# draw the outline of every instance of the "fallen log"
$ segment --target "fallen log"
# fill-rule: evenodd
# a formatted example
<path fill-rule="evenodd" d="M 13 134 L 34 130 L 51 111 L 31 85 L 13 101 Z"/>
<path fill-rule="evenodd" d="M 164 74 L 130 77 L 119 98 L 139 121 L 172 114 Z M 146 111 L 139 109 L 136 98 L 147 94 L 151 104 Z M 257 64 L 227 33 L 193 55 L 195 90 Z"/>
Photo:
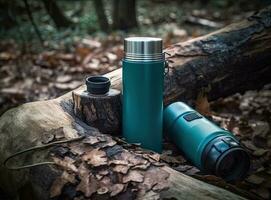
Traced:
<path fill-rule="evenodd" d="M 46 160 L 53 160 L 55 165 L 43 165 L 23 170 L 14 171 L 8 170 L 1 164 L 0 169 L 0 184 L 2 189 L 12 195 L 20 195 L 20 199 L 46 199 L 50 198 L 69 199 L 106 199 L 110 198 L 129 199 L 135 198 L 142 199 L 172 198 L 181 199 L 244 199 L 239 196 L 223 189 L 216 187 L 182 174 L 160 163 L 158 154 L 142 150 L 119 139 L 103 134 L 99 130 L 84 123 L 74 115 L 73 111 L 72 92 L 53 100 L 28 103 L 8 111 L 0 117 L 0 162 L 13 153 L 33 146 L 60 140 L 64 138 L 71 139 L 84 135 L 87 137 L 80 141 L 58 145 L 50 150 L 39 153 L 34 152 L 26 155 L 11 164 L 16 166 L 25 164 L 40 162 Z M 256 89 L 261 87 L 266 83 L 270 82 L 271 30 L 271 8 L 267 8 L 243 21 L 232 25 L 205 36 L 182 43 L 175 44 L 166 50 L 170 69 L 165 81 L 164 101 L 165 105 L 177 100 L 182 100 L 192 104 L 200 92 L 206 91 L 209 99 L 212 100 L 249 89 Z M 111 78 L 113 88 L 121 90 L 121 69 L 105 75 Z M 82 87 L 76 90 L 82 90 Z"/>

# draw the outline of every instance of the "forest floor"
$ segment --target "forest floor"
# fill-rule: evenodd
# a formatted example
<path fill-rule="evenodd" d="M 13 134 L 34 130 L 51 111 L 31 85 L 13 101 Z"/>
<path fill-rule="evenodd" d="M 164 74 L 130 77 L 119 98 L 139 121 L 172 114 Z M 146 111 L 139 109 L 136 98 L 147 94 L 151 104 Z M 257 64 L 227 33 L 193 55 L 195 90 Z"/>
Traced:
<path fill-rule="evenodd" d="M 159 14 L 155 17 L 151 14 L 144 15 L 144 6 L 139 11 L 140 28 L 127 33 L 121 32 L 114 32 L 108 35 L 98 33 L 91 35 L 73 36 L 68 45 L 62 41 L 56 42 L 52 40 L 47 40 L 42 48 L 37 42 L 21 43 L 11 38 L 6 38 L 0 41 L 0 116 L 8 109 L 26 102 L 55 98 L 83 84 L 86 76 L 98 74 L 103 74 L 121 67 L 121 63 L 123 47 L 122 42 L 124 37 L 134 35 L 147 35 L 163 37 L 165 46 L 203 35 L 236 21 L 240 20 L 251 14 L 251 10 L 258 6 L 253 5 L 245 10 L 240 11 L 240 7 L 232 6 L 222 9 L 212 6 L 205 6 L 185 4 L 177 5 L 171 3 L 164 9 L 168 9 L 166 16 L 159 16 L 160 5 L 155 4 L 153 13 Z M 179 171 L 204 181 L 230 190 L 253 199 L 271 199 L 271 100 L 271 85 L 267 85 L 258 91 L 248 91 L 243 94 L 238 94 L 211 102 L 211 111 L 213 120 L 232 132 L 238 137 L 250 153 L 252 160 L 252 166 L 248 176 L 244 181 L 233 184 L 227 183 L 221 179 L 211 175 L 204 175 L 183 158 L 180 153 L 173 144 L 165 140 L 164 149 L 160 159 L 175 169 Z M 181 6 L 181 12 L 178 12 L 178 6 Z"/>

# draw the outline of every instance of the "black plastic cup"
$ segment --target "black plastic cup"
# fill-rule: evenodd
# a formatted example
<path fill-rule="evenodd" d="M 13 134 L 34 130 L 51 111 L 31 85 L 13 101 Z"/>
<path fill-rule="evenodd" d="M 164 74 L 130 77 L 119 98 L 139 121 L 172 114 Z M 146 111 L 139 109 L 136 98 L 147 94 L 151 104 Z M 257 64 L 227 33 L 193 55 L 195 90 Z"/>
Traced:
<path fill-rule="evenodd" d="M 86 80 L 87 91 L 92 94 L 99 95 L 100 95 L 108 93 L 111 83 L 109 78 L 102 76 L 89 76 L 91 77 L 87 77 Z"/>

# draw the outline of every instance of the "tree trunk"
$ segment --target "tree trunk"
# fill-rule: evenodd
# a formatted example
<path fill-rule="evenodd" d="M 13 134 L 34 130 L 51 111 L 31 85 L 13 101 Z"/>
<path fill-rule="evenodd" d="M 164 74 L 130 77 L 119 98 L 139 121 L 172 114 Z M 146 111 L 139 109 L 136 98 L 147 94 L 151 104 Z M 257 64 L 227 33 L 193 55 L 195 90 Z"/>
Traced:
<path fill-rule="evenodd" d="M 54 22 L 57 28 L 62 28 L 69 27 L 72 23 L 64 14 L 58 6 L 56 2 L 57 1 L 51 0 L 42 0 L 47 11 L 47 12 L 50 16 Z"/>
<path fill-rule="evenodd" d="M 95 11 L 96 11 L 98 19 L 99 25 L 101 29 L 101 30 L 106 32 L 109 31 L 109 26 L 107 18 L 105 14 L 104 5 L 102 0 L 94 0 Z"/>
<path fill-rule="evenodd" d="M 170 198 L 183 199 L 244 199 L 239 196 L 223 189 L 216 187 L 182 174 L 166 166 L 161 165 L 158 154 L 142 150 L 135 145 L 128 144 L 117 138 L 103 134 L 97 129 L 86 124 L 76 117 L 73 111 L 72 92 L 53 100 L 29 103 L 10 110 L 0 117 L 0 163 L 5 158 L 15 152 L 43 143 L 47 143 L 64 138 L 75 138 L 81 135 L 87 135 L 83 141 L 72 142 L 58 145 L 47 152 L 29 154 L 12 164 L 17 165 L 53 159 L 55 165 L 45 165 L 25 170 L 13 171 L 8 170 L 1 164 L 0 173 L 0 184 L 3 189 L 11 194 L 21 193 L 27 199 L 34 195 L 39 199 L 48 199 L 49 196 L 70 199 L 76 195 L 83 199 L 89 198 L 96 199 L 120 198 L 129 199 L 136 197 L 140 199 Z M 171 55 L 167 58 L 170 64 L 170 70 L 165 81 L 164 101 L 165 105 L 175 101 L 182 100 L 192 104 L 200 91 L 208 89 L 208 98 L 212 100 L 238 92 L 242 92 L 249 89 L 257 89 L 270 81 L 271 67 L 271 7 L 264 10 L 241 22 L 227 27 L 205 36 L 171 46 L 165 51 Z M 121 68 L 105 75 L 111 78 L 112 88 L 121 90 Z M 83 86 L 73 92 L 82 90 Z M 27 187 L 30 191 L 26 192 Z"/>
<path fill-rule="evenodd" d="M 136 8 L 136 0 L 114 0 L 113 3 L 113 29 L 127 30 L 132 28 L 137 27 Z"/>

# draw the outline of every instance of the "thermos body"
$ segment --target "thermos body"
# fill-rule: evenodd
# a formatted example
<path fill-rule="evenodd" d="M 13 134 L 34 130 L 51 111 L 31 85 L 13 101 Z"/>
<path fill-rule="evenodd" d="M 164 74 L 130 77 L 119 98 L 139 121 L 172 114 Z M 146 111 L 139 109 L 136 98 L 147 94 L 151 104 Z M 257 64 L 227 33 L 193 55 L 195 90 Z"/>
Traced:
<path fill-rule="evenodd" d="M 198 167 L 202 168 L 201 157 L 205 146 L 208 142 L 214 138 L 224 134 L 230 134 L 214 124 L 205 118 L 187 105 L 175 103 L 169 106 L 165 111 L 165 115 L 168 115 L 170 111 L 175 111 L 182 110 L 182 113 L 177 113 L 177 116 L 170 122 L 166 122 L 169 137 L 174 141 L 175 141 L 178 146 L 189 159 Z M 194 119 L 190 118 L 188 122 L 185 116 L 193 116 L 194 114 Z M 165 117 L 165 120 L 169 118 Z M 231 137 L 231 134 L 228 136 Z"/>
<path fill-rule="evenodd" d="M 163 113 L 163 86 L 164 62 L 141 62 L 143 63 L 124 61 L 123 62 L 123 133 L 128 142 L 133 143 L 141 143 L 142 148 L 147 148 L 161 153 L 162 147 L 162 135 Z"/>
<path fill-rule="evenodd" d="M 163 97 L 164 75 L 164 58 L 162 52 L 162 41 L 154 38 L 137 38 L 135 39 L 129 37 L 126 46 L 126 57 L 122 60 L 123 74 L 122 78 L 123 82 L 123 114 L 122 118 L 123 126 L 123 135 L 129 143 L 140 143 L 143 148 L 149 149 L 160 153 L 162 149 L 163 113 Z M 136 55 L 128 52 L 130 51 L 134 51 L 134 49 L 131 50 L 130 46 L 134 47 L 134 46 L 138 47 Z M 152 51 L 157 51 L 158 53 L 151 55 Z M 160 45 L 156 46 L 158 41 Z"/>
<path fill-rule="evenodd" d="M 242 179 L 246 174 L 249 169 L 250 163 L 248 154 L 240 145 L 240 144 L 233 134 L 219 127 L 191 108 L 187 105 L 181 102 L 177 102 L 168 106 L 164 111 L 164 125 L 168 135 L 171 139 L 191 162 L 200 169 L 205 172 L 215 174 L 222 177 L 227 180 L 231 181 L 232 180 Z"/>

